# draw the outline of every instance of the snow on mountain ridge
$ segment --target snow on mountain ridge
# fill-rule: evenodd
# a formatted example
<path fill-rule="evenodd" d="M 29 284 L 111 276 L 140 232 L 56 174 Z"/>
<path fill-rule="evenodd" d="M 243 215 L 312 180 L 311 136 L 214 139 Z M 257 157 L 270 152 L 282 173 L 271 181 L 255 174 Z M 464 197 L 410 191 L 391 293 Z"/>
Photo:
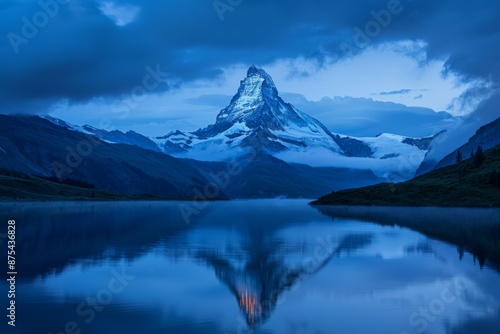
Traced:
<path fill-rule="evenodd" d="M 181 157 L 186 157 L 198 159 L 216 159 L 208 145 L 217 146 L 222 150 L 236 150 L 256 144 L 266 152 L 272 154 L 283 151 L 302 152 L 309 147 L 320 147 L 337 155 L 349 155 L 336 140 L 335 136 L 319 121 L 306 114 L 301 112 L 290 104 L 286 103 L 279 97 L 277 89 L 271 77 L 261 68 L 252 65 L 247 72 L 247 76 L 240 83 L 239 89 L 228 106 L 220 111 L 216 118 L 216 122 L 208 127 L 186 134 L 181 138 L 177 135 L 172 134 L 154 139 L 165 153 L 171 154 Z M 211 152 L 208 157 L 207 152 Z"/>
<path fill-rule="evenodd" d="M 357 169 L 370 169 L 379 176 L 386 176 L 404 169 L 404 174 L 411 177 L 423 159 L 428 149 L 428 144 L 433 138 L 412 138 L 384 133 L 376 137 L 365 138 L 347 136 L 330 132 L 320 121 L 299 110 L 281 98 L 271 77 L 261 68 L 253 66 L 248 69 L 246 77 L 241 81 L 237 92 L 231 100 L 230 104 L 218 113 L 215 123 L 193 132 L 171 131 L 167 135 L 149 138 L 134 133 L 120 134 L 118 130 L 109 132 L 85 127 L 71 127 L 75 130 L 93 134 L 102 139 L 118 143 L 133 144 L 166 153 L 179 158 L 187 158 L 205 161 L 227 161 L 237 158 L 250 150 L 258 150 L 290 163 L 299 163 L 317 167 L 341 167 Z"/>
<path fill-rule="evenodd" d="M 247 76 L 240 83 L 240 87 L 228 106 L 221 110 L 216 118 L 216 122 L 208 127 L 189 133 L 177 133 L 154 139 L 164 152 L 179 157 L 211 161 L 229 160 L 244 152 L 244 148 L 256 145 L 267 153 L 287 162 L 307 164 L 317 167 L 325 167 L 329 166 L 362 169 L 369 168 L 379 176 L 386 176 L 395 171 L 404 170 L 409 179 L 423 159 L 427 150 L 422 143 L 420 138 L 412 138 L 384 133 L 376 137 L 358 138 L 331 133 L 321 122 L 297 109 L 292 105 L 282 100 L 272 79 L 263 69 L 253 66 L 248 69 Z"/>

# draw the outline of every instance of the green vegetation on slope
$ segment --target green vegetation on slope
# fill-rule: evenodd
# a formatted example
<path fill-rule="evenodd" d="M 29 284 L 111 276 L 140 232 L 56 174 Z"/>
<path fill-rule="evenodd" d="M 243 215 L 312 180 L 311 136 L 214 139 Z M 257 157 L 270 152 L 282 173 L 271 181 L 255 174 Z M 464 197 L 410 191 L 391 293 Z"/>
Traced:
<path fill-rule="evenodd" d="M 72 183 L 71 180 L 65 180 L 61 183 L 52 181 L 45 178 L 36 177 L 19 172 L 6 169 L 0 169 L 0 201 L 56 201 L 79 200 L 122 200 L 145 199 L 154 199 L 153 196 L 146 195 L 140 196 L 133 196 L 117 194 L 102 190 L 92 188 L 90 184 L 84 187 L 79 187 L 64 183 Z"/>
<path fill-rule="evenodd" d="M 500 144 L 494 148 L 482 153 L 478 156 L 428 173 L 406 182 L 397 184 L 385 183 L 372 186 L 335 192 L 321 197 L 311 204 L 318 205 L 357 205 L 380 206 L 438 206 L 461 207 L 500 207 L 500 187 L 498 183 L 498 176 L 500 172 Z"/>

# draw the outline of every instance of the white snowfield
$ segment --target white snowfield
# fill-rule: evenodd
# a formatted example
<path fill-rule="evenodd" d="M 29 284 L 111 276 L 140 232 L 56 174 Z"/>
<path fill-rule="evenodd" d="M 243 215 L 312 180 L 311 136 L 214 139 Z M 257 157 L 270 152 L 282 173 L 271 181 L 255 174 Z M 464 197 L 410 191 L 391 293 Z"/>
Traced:
<path fill-rule="evenodd" d="M 383 134 L 377 137 L 348 137 L 359 140 L 369 145 L 374 153 L 371 157 L 362 158 L 358 157 L 348 157 L 344 155 L 340 155 L 320 147 L 313 147 L 297 152 L 286 151 L 275 154 L 275 157 L 290 163 L 305 163 L 314 167 L 335 167 L 355 169 L 371 169 L 377 176 L 389 178 L 391 174 L 396 174 L 398 179 L 408 179 L 414 176 L 416 171 L 425 157 L 427 151 L 419 149 L 418 147 L 403 143 L 407 137 L 389 134 Z"/>
<path fill-rule="evenodd" d="M 315 167 L 334 167 L 356 169 L 370 169 L 379 177 L 389 177 L 392 172 L 404 179 L 413 177 L 420 164 L 423 160 L 427 151 L 419 149 L 418 147 L 403 143 L 407 137 L 389 134 L 382 134 L 376 137 L 349 137 L 361 141 L 369 145 L 373 151 L 373 155 L 367 158 L 349 157 L 339 152 L 338 144 L 329 137 L 320 132 L 315 136 L 310 136 L 307 129 L 290 128 L 285 131 L 272 132 L 278 137 L 276 141 L 288 148 L 278 153 L 268 152 L 277 158 L 290 163 L 306 164 Z M 242 148 L 241 143 L 247 136 L 251 134 L 251 130 L 243 123 L 236 123 L 233 127 L 209 139 L 199 139 L 195 136 L 178 136 L 169 138 L 172 142 L 185 143 L 186 137 L 193 142 L 186 151 L 171 155 L 182 158 L 188 158 L 205 161 L 230 161 L 248 152 L 251 148 Z M 291 144 L 282 140 L 282 138 L 300 141 L 304 143 L 304 147 Z M 238 138 L 231 139 L 230 135 L 241 134 Z M 158 140 L 157 142 L 161 148 L 165 141 Z"/>

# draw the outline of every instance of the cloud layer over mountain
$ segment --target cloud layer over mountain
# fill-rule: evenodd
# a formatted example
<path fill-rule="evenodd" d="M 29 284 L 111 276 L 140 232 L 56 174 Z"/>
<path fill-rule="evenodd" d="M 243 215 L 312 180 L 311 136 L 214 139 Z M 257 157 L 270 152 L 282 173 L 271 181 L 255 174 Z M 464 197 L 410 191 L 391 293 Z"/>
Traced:
<path fill-rule="evenodd" d="M 302 58 L 320 63 L 346 57 L 346 52 L 361 50 L 366 46 L 401 40 L 420 40 L 427 43 L 427 60 L 446 57 L 446 70 L 458 73 L 466 80 L 481 78 L 498 83 L 500 79 L 500 4 L 493 0 L 486 0 L 476 3 L 464 0 L 432 1 L 387 0 L 339 1 L 315 0 L 310 2 L 281 0 L 227 1 L 205 1 L 191 0 L 149 1 L 129 0 L 125 1 L 37 0 L 18 1 L 6 0 L 0 4 L 0 26 L 4 37 L 0 45 L 0 99 L 2 112 L 37 112 L 55 101 L 62 99 L 79 102 L 98 97 L 114 97 L 131 94 L 132 90 L 143 82 L 148 73 L 147 66 L 167 75 L 172 84 L 189 82 L 199 78 L 214 79 L 220 77 L 224 67 L 236 64 L 268 64 L 280 59 Z M 157 92 L 170 88 L 163 84 L 145 92 Z"/>

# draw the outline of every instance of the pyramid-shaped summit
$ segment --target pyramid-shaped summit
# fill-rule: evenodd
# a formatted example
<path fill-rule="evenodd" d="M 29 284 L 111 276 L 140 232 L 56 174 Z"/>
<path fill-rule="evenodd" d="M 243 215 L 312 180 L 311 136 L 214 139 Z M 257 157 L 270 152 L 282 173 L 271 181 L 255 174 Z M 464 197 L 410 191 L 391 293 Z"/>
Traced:
<path fill-rule="evenodd" d="M 290 126 L 306 130 L 308 129 L 314 133 L 325 132 L 326 136 L 330 132 L 318 121 L 307 115 L 299 111 L 289 104 L 284 102 L 278 95 L 278 91 L 270 75 L 261 68 L 253 65 L 248 69 L 246 78 L 240 82 L 240 87 L 228 106 L 220 111 L 217 116 L 215 125 L 199 131 L 200 135 L 206 134 L 213 135 L 225 131 L 235 124 L 240 123 L 244 124 L 250 129 L 266 129 L 272 131 L 285 131 Z"/>
<path fill-rule="evenodd" d="M 262 68 L 253 65 L 248 69 L 246 77 L 240 82 L 239 89 L 232 99 L 229 105 L 220 111 L 214 124 L 191 133 L 173 132 L 161 139 L 162 150 L 167 153 L 175 156 L 209 160 L 221 160 L 221 153 L 230 157 L 234 155 L 232 151 L 241 151 L 241 147 L 255 146 L 269 154 L 280 154 L 288 152 L 306 152 L 311 149 L 329 152 L 330 155 L 345 155 L 344 151 L 338 143 L 336 138 L 321 122 L 298 110 L 281 98 L 271 76 Z"/>
<path fill-rule="evenodd" d="M 270 128 L 275 130 L 284 129 L 276 118 L 278 116 L 272 112 L 279 109 L 279 104 L 284 102 L 279 98 L 277 89 L 270 75 L 266 73 L 263 69 L 253 65 L 248 69 L 246 78 L 241 81 L 238 91 L 232 99 L 230 104 L 219 113 L 216 119 L 216 130 L 220 132 L 224 131 L 236 123 L 245 123 L 249 128 L 254 129 L 259 127 L 264 128 Z"/>

